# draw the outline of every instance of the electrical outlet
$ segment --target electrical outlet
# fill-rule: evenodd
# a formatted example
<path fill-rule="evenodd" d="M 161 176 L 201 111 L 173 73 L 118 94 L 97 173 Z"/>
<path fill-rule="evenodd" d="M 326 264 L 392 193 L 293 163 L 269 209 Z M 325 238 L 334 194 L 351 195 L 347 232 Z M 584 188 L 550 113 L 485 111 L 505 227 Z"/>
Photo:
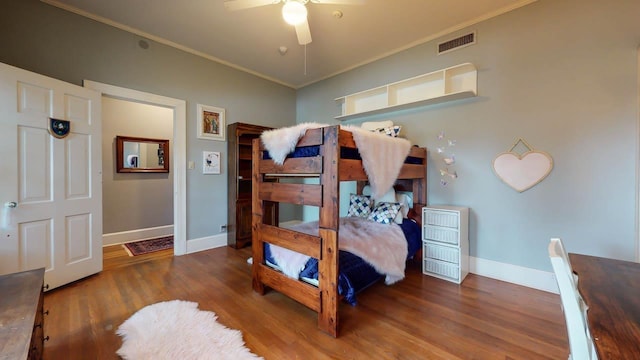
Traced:
<path fill-rule="evenodd" d="M 222 232 L 226 232 L 227 230 L 227 225 L 222 225 L 221 224 L 220 229 L 221 234 Z"/>

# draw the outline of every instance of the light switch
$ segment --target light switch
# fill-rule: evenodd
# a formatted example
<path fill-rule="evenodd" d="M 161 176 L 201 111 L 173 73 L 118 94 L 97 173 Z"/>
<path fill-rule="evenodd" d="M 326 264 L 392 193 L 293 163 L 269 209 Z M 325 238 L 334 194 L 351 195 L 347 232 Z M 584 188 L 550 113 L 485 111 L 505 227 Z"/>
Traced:
<path fill-rule="evenodd" d="M 195 162 L 193 161 L 188 161 L 188 169 L 194 169 L 195 167 Z"/>

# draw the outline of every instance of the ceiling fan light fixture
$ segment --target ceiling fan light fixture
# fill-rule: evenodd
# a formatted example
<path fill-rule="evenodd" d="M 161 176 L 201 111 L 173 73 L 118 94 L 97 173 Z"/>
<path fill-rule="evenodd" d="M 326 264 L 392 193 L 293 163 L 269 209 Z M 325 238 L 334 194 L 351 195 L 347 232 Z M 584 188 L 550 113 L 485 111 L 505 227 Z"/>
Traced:
<path fill-rule="evenodd" d="M 307 17 L 307 10 L 305 5 L 297 1 L 291 0 L 285 3 L 282 8 L 282 14 L 285 21 L 289 24 L 295 26 L 301 24 L 306 21 Z"/>

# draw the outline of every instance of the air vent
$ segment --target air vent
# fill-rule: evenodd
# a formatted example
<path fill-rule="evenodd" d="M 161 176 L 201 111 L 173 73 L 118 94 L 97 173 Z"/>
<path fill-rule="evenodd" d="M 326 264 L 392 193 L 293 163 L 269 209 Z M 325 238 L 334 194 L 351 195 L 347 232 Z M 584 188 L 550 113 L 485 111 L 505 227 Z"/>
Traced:
<path fill-rule="evenodd" d="M 458 37 L 454 39 L 443 42 L 438 44 L 438 55 L 458 49 L 467 46 L 475 44 L 476 40 L 475 32 Z"/>

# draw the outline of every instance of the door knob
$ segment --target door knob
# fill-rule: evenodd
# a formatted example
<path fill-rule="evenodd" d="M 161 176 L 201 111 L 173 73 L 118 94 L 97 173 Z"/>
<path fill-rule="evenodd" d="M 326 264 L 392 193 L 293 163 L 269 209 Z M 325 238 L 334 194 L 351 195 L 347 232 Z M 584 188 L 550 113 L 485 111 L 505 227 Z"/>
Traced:
<path fill-rule="evenodd" d="M 18 207 L 17 206 L 17 202 L 4 202 L 4 207 L 0 208 L 0 229 L 9 229 L 11 224 L 11 213 L 10 215 L 11 209 Z"/>

